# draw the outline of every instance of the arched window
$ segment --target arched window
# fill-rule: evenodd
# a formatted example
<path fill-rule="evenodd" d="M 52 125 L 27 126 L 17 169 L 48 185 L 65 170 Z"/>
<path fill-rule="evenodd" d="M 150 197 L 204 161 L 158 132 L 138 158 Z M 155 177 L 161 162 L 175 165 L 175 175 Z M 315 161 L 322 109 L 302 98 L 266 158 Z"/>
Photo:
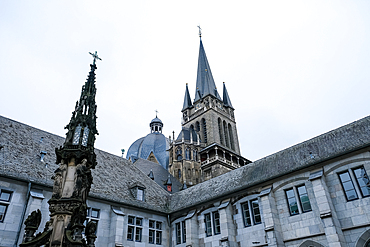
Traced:
<path fill-rule="evenodd" d="M 182 149 L 180 148 L 179 147 L 176 151 L 176 156 L 178 161 L 182 160 Z"/>
<path fill-rule="evenodd" d="M 193 159 L 194 161 L 198 161 L 198 158 L 197 151 L 195 148 L 193 151 Z"/>
<path fill-rule="evenodd" d="M 203 117 L 202 122 L 203 132 L 204 142 L 207 143 L 207 130 L 206 121 Z"/>
<path fill-rule="evenodd" d="M 199 133 L 200 129 L 200 124 L 197 120 L 196 125 L 196 131 L 198 131 Z"/>
<path fill-rule="evenodd" d="M 223 122 L 224 132 L 225 142 L 227 147 L 230 147 L 229 142 L 228 134 L 226 122 L 224 120 Z"/>
<path fill-rule="evenodd" d="M 231 149 L 234 150 L 235 150 L 234 140 L 233 135 L 231 124 L 229 122 L 228 126 L 229 134 Z"/>
<path fill-rule="evenodd" d="M 178 169 L 178 177 L 180 180 L 181 176 L 181 169 Z"/>
<path fill-rule="evenodd" d="M 222 125 L 221 120 L 222 119 L 218 118 L 218 124 L 219 134 L 221 145 L 225 145 L 224 142 L 224 140 L 222 132 L 223 132 L 222 129 Z"/>
<path fill-rule="evenodd" d="M 75 130 L 73 138 L 73 142 L 71 143 L 74 145 L 78 145 L 79 143 L 81 132 L 82 128 L 81 125 L 78 125 Z"/>
<path fill-rule="evenodd" d="M 186 160 L 190 160 L 190 150 L 188 147 L 185 152 L 185 158 Z"/>
<path fill-rule="evenodd" d="M 190 129 L 194 130 L 194 125 L 192 125 L 191 124 Z"/>

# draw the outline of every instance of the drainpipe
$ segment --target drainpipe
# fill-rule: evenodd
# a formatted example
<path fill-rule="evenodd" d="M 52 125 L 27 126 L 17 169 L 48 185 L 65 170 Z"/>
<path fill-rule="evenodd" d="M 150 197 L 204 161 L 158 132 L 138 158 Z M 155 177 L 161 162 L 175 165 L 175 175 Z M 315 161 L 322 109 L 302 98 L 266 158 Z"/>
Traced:
<path fill-rule="evenodd" d="M 28 183 L 28 188 L 26 198 L 26 203 L 25 203 L 21 217 L 21 221 L 20 221 L 17 234 L 15 240 L 14 247 L 17 247 L 17 244 L 19 240 L 21 228 L 22 228 L 23 223 L 25 216 L 26 211 L 28 204 L 30 196 L 31 182 Z"/>

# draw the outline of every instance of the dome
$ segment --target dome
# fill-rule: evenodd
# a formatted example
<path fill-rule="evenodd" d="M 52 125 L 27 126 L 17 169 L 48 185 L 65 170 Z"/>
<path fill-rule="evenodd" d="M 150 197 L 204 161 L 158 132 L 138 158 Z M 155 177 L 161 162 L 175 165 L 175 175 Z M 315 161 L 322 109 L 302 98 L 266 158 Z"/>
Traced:
<path fill-rule="evenodd" d="M 157 161 L 166 169 L 168 168 L 169 158 L 169 152 L 167 151 L 169 147 L 169 142 L 167 138 L 163 134 L 158 132 L 154 132 L 147 135 L 147 136 L 140 138 L 133 143 L 128 150 L 126 157 L 128 159 L 133 156 L 144 159 L 148 159 L 149 155 L 153 153 Z"/>
<path fill-rule="evenodd" d="M 151 133 L 144 137 L 140 138 L 133 143 L 128 150 L 126 157 L 128 159 L 134 160 L 138 158 L 148 159 L 152 152 L 157 161 L 166 169 L 168 168 L 169 158 L 169 152 L 167 151 L 169 147 L 169 141 L 162 133 L 163 122 L 157 117 L 150 122 Z"/>

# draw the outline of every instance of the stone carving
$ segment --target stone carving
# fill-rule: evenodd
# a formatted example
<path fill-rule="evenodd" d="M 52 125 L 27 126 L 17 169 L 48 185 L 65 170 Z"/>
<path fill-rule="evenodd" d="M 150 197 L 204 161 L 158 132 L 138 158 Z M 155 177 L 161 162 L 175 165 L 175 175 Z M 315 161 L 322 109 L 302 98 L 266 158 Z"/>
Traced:
<path fill-rule="evenodd" d="M 54 180 L 53 193 L 52 198 L 56 198 L 57 199 L 61 198 L 62 194 L 63 186 L 63 182 L 65 174 L 67 167 L 67 165 L 62 163 L 59 168 L 56 169 L 54 173 L 56 174 L 51 178 Z"/>
<path fill-rule="evenodd" d="M 87 224 L 85 232 L 87 240 L 87 243 L 89 247 L 93 247 L 95 246 L 94 243 L 97 236 L 95 234 L 97 227 L 97 226 L 96 222 L 93 221 L 89 221 Z"/>
<path fill-rule="evenodd" d="M 27 218 L 24 223 L 26 225 L 25 230 L 24 242 L 28 242 L 30 241 L 34 238 L 34 234 L 38 228 L 41 222 L 41 213 L 39 209 L 36 209 L 38 210 L 33 211 Z"/>
<path fill-rule="evenodd" d="M 75 184 L 73 193 L 72 197 L 75 198 L 82 199 L 83 202 L 85 202 L 91 186 L 92 182 L 92 177 L 90 169 L 86 166 L 87 162 L 87 159 L 83 159 L 81 163 L 77 165 L 76 169 L 75 180 Z"/>

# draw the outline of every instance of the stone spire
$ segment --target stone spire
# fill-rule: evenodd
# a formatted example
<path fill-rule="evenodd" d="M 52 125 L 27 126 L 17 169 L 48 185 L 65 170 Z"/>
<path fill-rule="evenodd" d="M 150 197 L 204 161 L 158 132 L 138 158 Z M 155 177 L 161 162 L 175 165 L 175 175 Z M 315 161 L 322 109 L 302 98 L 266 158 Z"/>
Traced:
<path fill-rule="evenodd" d="M 186 82 L 186 87 L 183 106 L 182 112 L 183 111 L 187 109 L 192 107 L 192 104 L 188 88 L 188 84 Z"/>
<path fill-rule="evenodd" d="M 231 103 L 230 98 L 227 91 L 225 84 L 225 81 L 223 84 L 223 101 L 224 105 L 233 109 L 234 109 Z"/>
<path fill-rule="evenodd" d="M 96 88 L 95 85 L 95 70 L 97 69 L 95 62 L 98 58 L 95 51 L 94 58 L 94 62 L 90 65 L 91 69 L 86 82 L 82 89 L 80 98 L 77 102 L 70 121 L 65 128 L 68 130 L 65 142 L 60 148 L 56 148 L 57 163 L 60 166 L 55 170 L 52 178 L 54 181 L 52 198 L 48 201 L 50 213 L 50 220 L 46 223 L 43 233 L 33 236 L 39 226 L 41 217 L 41 212 L 37 211 L 32 212 L 25 222 L 26 228 L 25 238 L 20 246 L 23 247 L 29 246 L 76 247 L 95 247 L 94 243 L 96 238 L 95 232 L 97 227 L 95 222 L 91 221 L 84 225 L 86 219 L 87 209 L 86 201 L 90 190 L 93 178 L 91 174 L 91 169 L 94 169 L 97 163 L 94 149 L 95 135 L 98 134 L 96 127 L 96 111 L 97 107 L 95 103 Z M 82 234 L 84 228 L 86 239 Z"/>
<path fill-rule="evenodd" d="M 220 96 L 217 92 L 214 80 L 211 71 L 206 55 L 201 38 L 200 39 L 200 45 L 198 61 L 197 80 L 196 85 L 196 89 L 194 102 L 195 102 L 204 97 L 208 95 L 212 95 L 216 97 L 221 100 Z"/>

